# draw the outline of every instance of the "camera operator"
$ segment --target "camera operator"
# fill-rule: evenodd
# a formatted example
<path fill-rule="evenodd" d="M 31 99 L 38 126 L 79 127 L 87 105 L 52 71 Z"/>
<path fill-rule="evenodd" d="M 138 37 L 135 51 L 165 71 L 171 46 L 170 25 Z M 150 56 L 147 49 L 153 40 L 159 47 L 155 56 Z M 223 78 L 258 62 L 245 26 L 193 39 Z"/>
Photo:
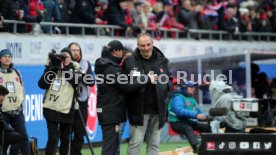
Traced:
<path fill-rule="evenodd" d="M 0 65 L 0 75 L 2 83 L 0 85 L 4 86 L 9 90 L 9 94 L 6 96 L 6 100 L 4 100 L 1 108 L 2 112 L 2 114 L 6 122 L 12 126 L 15 130 L 16 131 L 20 133 L 23 137 L 22 141 L 18 144 L 16 145 L 12 145 L 10 151 L 10 155 L 17 155 L 20 149 L 22 155 L 30 155 L 30 148 L 28 136 L 25 124 L 25 118 L 23 112 L 23 108 L 22 104 L 24 101 L 24 96 L 25 96 L 23 84 L 21 76 L 19 72 L 19 71 L 14 68 L 13 67 L 12 58 L 12 54 L 10 50 L 6 49 L 5 49 L 0 52 L 0 60 L 1 64 Z"/>
<path fill-rule="evenodd" d="M 72 56 L 70 52 L 70 49 L 66 47 L 67 48 L 62 49 L 60 54 L 50 53 L 49 55 L 49 59 L 43 74 L 40 79 L 38 83 L 39 87 L 46 90 L 46 91 L 43 103 L 43 114 L 46 120 L 48 132 L 48 139 L 45 151 L 45 155 L 56 155 L 56 148 L 60 138 L 60 144 L 59 155 L 67 155 L 69 150 L 69 145 L 70 135 L 74 117 L 75 109 L 75 97 L 78 78 L 78 71 L 80 68 L 78 63 L 72 62 Z"/>
<path fill-rule="evenodd" d="M 2 115 L 2 110 L 0 109 L 0 141 L 0 145 L 3 145 L 2 142 L 4 141 L 4 147 L 1 148 L 3 152 L 3 154 L 1 155 L 6 155 L 7 153 L 7 149 L 10 144 L 14 144 L 18 143 L 22 139 L 22 135 L 19 133 L 14 131 L 14 129 L 9 126 L 4 120 L 3 116 Z M 2 107 L 2 103 L 4 102 L 5 98 L 5 97 L 9 92 L 6 88 L 1 85 L 0 86 L 0 107 Z M 4 138 L 2 134 L 4 129 Z"/>
<path fill-rule="evenodd" d="M 213 120 L 219 121 L 221 125 L 219 126 L 224 127 L 225 127 L 225 132 L 244 132 L 245 124 L 245 117 L 244 113 L 248 113 L 246 112 L 238 112 L 234 111 L 233 107 L 233 103 L 232 100 L 235 99 L 242 99 L 242 97 L 237 94 L 230 85 L 228 85 L 223 81 L 212 81 L 209 87 L 209 90 L 212 103 L 211 102 L 211 107 L 209 111 L 210 115 L 213 115 Z M 224 115 L 219 115 L 215 116 L 215 114 L 211 114 L 211 109 L 219 108 L 223 107 L 227 109 L 227 113 Z"/>

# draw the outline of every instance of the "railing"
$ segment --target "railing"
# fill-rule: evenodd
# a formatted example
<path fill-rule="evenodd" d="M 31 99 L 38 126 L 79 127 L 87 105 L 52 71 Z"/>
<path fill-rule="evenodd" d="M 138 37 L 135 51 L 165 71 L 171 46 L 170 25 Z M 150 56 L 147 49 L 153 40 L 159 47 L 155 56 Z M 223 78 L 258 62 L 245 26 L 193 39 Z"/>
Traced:
<path fill-rule="evenodd" d="M 232 34 L 226 31 L 222 31 L 218 30 L 214 31 L 206 30 L 200 30 L 190 29 L 189 31 L 188 29 L 187 38 L 189 39 L 193 37 L 191 36 L 195 36 L 199 39 L 218 40 L 237 40 L 242 41 L 240 40 L 250 41 L 254 41 L 252 40 L 259 41 L 276 41 L 276 33 L 268 32 L 245 32 L 237 34 Z"/>
<path fill-rule="evenodd" d="M 85 31 L 86 28 L 92 28 L 96 30 L 96 35 L 99 36 L 100 34 L 100 30 L 105 28 L 109 28 L 111 32 L 111 36 L 114 36 L 114 30 L 118 29 L 122 29 L 118 26 L 112 25 L 105 25 L 87 24 L 82 24 L 64 23 L 60 23 L 46 22 L 42 22 L 38 25 L 45 26 L 50 26 L 50 30 L 49 34 L 52 35 L 53 33 L 53 27 L 64 27 L 65 29 L 65 35 L 69 35 L 70 34 L 69 29 L 71 27 L 76 27 L 81 28 L 81 35 L 85 35 L 86 34 Z M 32 26 L 32 31 L 31 33 L 35 34 L 35 30 L 34 29 L 36 24 L 38 24 L 39 23 L 27 23 L 23 21 L 11 20 L 4 20 L 4 24 L 5 23 L 13 24 L 13 33 L 17 33 L 17 30 L 18 24 L 31 24 Z"/>
<path fill-rule="evenodd" d="M 181 30 L 173 28 L 167 29 L 169 28 L 161 28 L 158 30 L 162 33 L 162 38 L 169 38 L 170 34 L 174 32 L 174 36 L 176 39 L 183 38 L 192 39 L 196 39 L 203 40 L 201 39 L 216 40 L 231 40 L 260 41 L 275 41 L 276 39 L 276 33 L 252 32 L 248 32 L 240 33 L 235 35 L 230 33 L 226 31 L 212 30 L 203 30 L 193 29 Z M 87 35 L 85 31 L 85 29 L 90 28 L 95 30 L 95 35 L 98 36 L 102 35 L 101 30 L 105 29 L 109 29 L 110 31 L 110 36 L 113 37 L 115 36 L 115 30 L 119 30 L 123 28 L 113 25 L 106 25 L 88 24 L 84 24 L 64 23 L 42 22 L 38 24 L 41 26 L 50 26 L 50 30 L 49 35 L 55 34 L 53 32 L 53 27 L 64 27 L 65 29 L 64 35 L 70 35 L 69 27 L 77 27 L 81 29 L 81 35 Z M 13 24 L 13 33 L 17 33 L 17 28 L 19 24 L 31 24 L 33 29 L 32 30 L 32 34 L 36 33 L 34 28 L 37 23 L 27 23 L 23 21 L 11 20 L 4 20 L 4 24 L 5 23 Z M 152 29 L 151 30 L 150 28 L 146 30 L 154 36 L 156 32 Z"/>

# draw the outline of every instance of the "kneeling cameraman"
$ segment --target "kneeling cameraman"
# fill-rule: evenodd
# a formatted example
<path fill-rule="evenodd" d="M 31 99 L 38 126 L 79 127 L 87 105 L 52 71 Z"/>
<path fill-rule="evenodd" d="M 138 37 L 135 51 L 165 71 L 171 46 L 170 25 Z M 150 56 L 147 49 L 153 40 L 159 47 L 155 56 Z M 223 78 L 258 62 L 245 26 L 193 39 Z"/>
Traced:
<path fill-rule="evenodd" d="M 45 151 L 45 155 L 55 155 L 59 139 L 61 140 L 60 144 L 59 155 L 67 155 L 69 147 L 69 139 L 73 122 L 74 115 L 75 111 L 75 98 L 77 83 L 78 75 L 78 71 L 80 68 L 78 63 L 72 61 L 72 56 L 69 48 L 62 49 L 60 54 L 53 53 L 53 52 L 49 54 L 49 62 L 45 70 L 38 83 L 39 87 L 46 90 L 46 91 L 43 103 L 43 114 L 46 120 L 48 132 L 48 139 Z"/>
<path fill-rule="evenodd" d="M 7 149 L 9 145 L 19 143 L 22 138 L 23 138 L 21 134 L 17 132 L 13 131 L 15 130 L 9 126 L 4 120 L 2 114 L 2 109 L 1 111 L 2 104 L 5 99 L 5 97 L 9 92 L 6 88 L 1 85 L 0 86 L 0 132 L 1 132 L 0 136 L 1 142 L 0 140 L 0 145 L 3 145 L 2 143 L 4 143 L 4 146 L 1 150 L 1 155 L 6 155 L 7 153 Z"/>

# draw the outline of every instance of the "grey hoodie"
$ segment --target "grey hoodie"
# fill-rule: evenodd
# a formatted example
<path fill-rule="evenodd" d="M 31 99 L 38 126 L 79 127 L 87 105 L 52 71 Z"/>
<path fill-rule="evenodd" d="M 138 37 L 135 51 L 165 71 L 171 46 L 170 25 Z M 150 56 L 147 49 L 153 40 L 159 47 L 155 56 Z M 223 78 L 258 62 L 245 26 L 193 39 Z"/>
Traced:
<path fill-rule="evenodd" d="M 217 116 L 213 118 L 216 120 L 218 120 L 227 124 L 227 126 L 229 126 L 237 130 L 241 130 L 241 132 L 244 128 L 245 123 L 244 120 L 246 118 L 240 117 L 243 115 L 239 114 L 241 112 L 235 112 L 232 107 L 233 102 L 231 101 L 234 99 L 242 99 L 242 97 L 238 95 L 233 91 L 232 87 L 226 84 L 222 81 L 212 81 L 209 88 L 212 103 L 211 104 L 211 108 L 224 107 L 226 107 L 228 110 L 229 111 L 227 115 L 221 116 Z"/>

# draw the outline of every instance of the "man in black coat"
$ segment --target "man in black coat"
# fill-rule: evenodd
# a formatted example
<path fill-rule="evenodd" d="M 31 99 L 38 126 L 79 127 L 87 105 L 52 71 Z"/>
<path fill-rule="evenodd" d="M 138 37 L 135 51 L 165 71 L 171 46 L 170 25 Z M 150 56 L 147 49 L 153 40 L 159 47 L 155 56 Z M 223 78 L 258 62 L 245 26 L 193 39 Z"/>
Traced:
<path fill-rule="evenodd" d="M 166 120 L 166 115 L 168 98 L 169 88 L 169 81 L 168 60 L 159 49 L 153 46 L 153 41 L 149 33 L 142 33 L 138 36 L 137 43 L 138 47 L 135 51 L 133 55 L 126 59 L 125 62 L 126 72 L 136 74 L 142 73 L 147 74 L 158 74 L 158 81 L 154 84 L 150 83 L 149 82 L 145 88 L 134 93 L 128 95 L 129 98 L 127 107 L 129 120 L 131 127 L 130 140 L 128 148 L 128 155 L 135 155 L 140 154 L 140 147 L 143 142 L 144 136 L 147 130 L 147 155 L 158 155 L 159 153 L 160 130 L 163 126 Z"/>
<path fill-rule="evenodd" d="M 150 75 L 148 76 L 144 75 L 136 76 L 144 83 L 139 84 L 137 80 L 128 81 L 128 76 L 124 73 L 119 64 L 120 64 L 123 54 L 123 46 L 121 42 L 114 40 L 109 43 L 107 47 L 103 47 L 102 56 L 96 60 L 95 65 L 95 72 L 97 76 L 97 84 L 98 88 L 97 95 L 97 111 L 99 123 L 101 125 L 103 137 L 102 148 L 102 155 L 114 155 L 116 154 L 119 142 L 119 124 L 126 121 L 126 117 L 125 92 L 133 92 L 145 87 L 148 82 L 153 81 L 156 76 Z"/>

